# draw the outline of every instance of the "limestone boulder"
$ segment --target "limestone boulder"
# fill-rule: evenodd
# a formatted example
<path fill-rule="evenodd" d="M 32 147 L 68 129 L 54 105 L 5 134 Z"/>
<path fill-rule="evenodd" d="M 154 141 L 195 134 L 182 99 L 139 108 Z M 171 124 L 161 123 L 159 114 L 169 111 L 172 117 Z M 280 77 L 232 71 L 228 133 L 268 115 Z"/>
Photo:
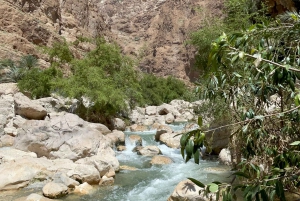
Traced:
<path fill-rule="evenodd" d="M 96 155 L 99 149 L 104 150 L 109 147 L 110 141 L 97 130 L 89 127 L 87 125 L 83 120 L 76 115 L 68 113 L 59 113 L 56 115 L 53 114 L 51 118 L 46 121 L 28 120 L 23 124 L 21 129 L 16 138 L 15 148 L 25 151 L 31 151 L 36 153 L 40 157 L 44 156 L 51 159 L 60 158 L 69 159 L 75 161 L 81 158 L 88 157 L 94 155 Z"/>
<path fill-rule="evenodd" d="M 226 165 L 230 166 L 232 163 L 231 158 L 231 154 L 229 149 L 225 148 L 224 149 L 223 148 L 219 154 L 219 162 Z"/>
<path fill-rule="evenodd" d="M 9 117 L 13 117 L 14 115 L 14 102 L 13 95 L 9 94 L 7 95 L 1 95 L 0 98 L 0 135 L 3 135 L 4 133 L 4 129 L 8 123 L 9 121 Z"/>
<path fill-rule="evenodd" d="M 118 118 L 114 118 L 112 121 L 113 126 L 115 130 L 125 131 L 126 127 L 126 124 L 122 119 Z"/>
<path fill-rule="evenodd" d="M 15 141 L 15 137 L 13 137 L 9 135 L 4 135 L 0 137 L 0 147 L 9 147 L 13 146 L 13 145 Z"/>
<path fill-rule="evenodd" d="M 175 109 L 174 106 L 173 106 L 169 104 L 163 103 L 163 104 L 157 107 L 157 111 L 159 115 L 166 115 L 170 113 L 173 113 L 171 112 Z"/>
<path fill-rule="evenodd" d="M 73 192 L 77 194 L 85 195 L 90 194 L 94 191 L 93 187 L 87 183 L 85 181 L 84 183 L 77 186 L 75 188 Z"/>
<path fill-rule="evenodd" d="M 130 143 L 135 145 L 138 146 L 142 146 L 142 138 L 138 135 L 130 135 L 129 138 Z"/>
<path fill-rule="evenodd" d="M 30 119 L 41 120 L 45 118 L 47 114 L 47 112 L 44 107 L 43 107 L 40 105 L 35 103 L 23 94 L 19 92 L 15 94 L 14 95 L 14 100 L 15 114 L 17 114 L 28 119 Z"/>
<path fill-rule="evenodd" d="M 180 148 L 180 141 L 181 135 L 179 135 L 176 133 L 164 133 L 160 135 L 159 141 L 164 144 L 171 148 Z"/>
<path fill-rule="evenodd" d="M 33 152 L 26 152 L 9 147 L 2 147 L 4 148 L 0 148 L 0 152 L 1 164 L 8 162 L 13 161 L 19 160 L 25 158 L 37 158 L 37 155 Z"/>
<path fill-rule="evenodd" d="M 169 113 L 168 113 L 165 118 L 166 123 L 170 124 L 173 123 L 175 119 L 173 114 Z"/>
<path fill-rule="evenodd" d="M 80 183 L 86 182 L 90 184 L 98 184 L 100 180 L 100 176 L 99 172 L 94 166 L 88 165 L 78 164 L 71 170 L 67 172 L 67 176 L 77 181 L 80 181 Z"/>
<path fill-rule="evenodd" d="M 18 133 L 16 128 L 14 127 L 5 127 L 4 130 L 4 134 L 9 135 L 15 137 L 17 134 Z"/>
<path fill-rule="evenodd" d="M 161 135 L 165 133 L 171 133 L 173 132 L 171 128 L 172 127 L 170 127 L 167 125 L 159 125 L 151 127 L 156 129 L 155 140 L 158 141 L 159 141 Z"/>
<path fill-rule="evenodd" d="M 1 170 L 0 179 L 0 191 L 7 190 L 16 190 L 22 188 L 35 181 L 41 181 L 45 180 L 50 179 L 57 181 L 71 187 L 76 186 L 78 181 L 81 183 L 86 182 L 90 184 L 98 184 L 100 181 L 100 173 L 94 165 L 84 164 L 77 164 L 70 160 L 66 159 L 60 159 L 50 160 L 44 157 L 38 158 L 31 153 L 24 153 L 18 150 L 3 151 L 4 148 L 0 148 L 2 160 L 1 158 L 0 172 Z M 109 172 L 109 168 L 106 173 Z"/>
<path fill-rule="evenodd" d="M 208 198 L 203 195 L 203 193 L 201 193 L 201 195 L 199 195 L 199 191 L 204 189 L 200 187 L 199 187 L 189 180 L 183 180 L 185 181 L 181 181 L 175 188 L 173 192 L 169 198 L 168 197 L 168 201 L 215 201 L 216 199 L 214 195 L 207 195 L 209 196 Z"/>
<path fill-rule="evenodd" d="M 126 150 L 126 146 L 122 145 L 120 145 L 117 147 L 117 151 L 125 151 Z"/>
<path fill-rule="evenodd" d="M 84 158 L 76 161 L 77 164 L 85 164 L 94 166 L 98 171 L 101 177 L 108 173 L 112 166 L 111 164 L 107 162 L 99 155 L 94 155 L 96 156 L 88 157 Z"/>
<path fill-rule="evenodd" d="M 210 145 L 212 149 L 212 153 L 218 155 L 222 149 L 228 147 L 230 135 L 231 135 L 231 132 L 229 127 L 225 127 L 227 128 L 223 128 L 215 130 L 211 132 L 206 133 L 206 139 L 212 143 Z M 210 129 L 214 129 L 219 127 L 223 125 L 229 124 L 228 120 L 226 119 L 222 119 L 224 120 L 220 120 L 217 122 L 215 121 L 211 122 L 209 130 Z"/>
<path fill-rule="evenodd" d="M 34 193 L 30 194 L 30 195 L 26 197 L 22 197 L 15 200 L 13 201 L 59 201 L 56 199 L 50 199 L 38 194 Z"/>
<path fill-rule="evenodd" d="M 91 129 L 95 129 L 99 131 L 104 135 L 109 134 L 107 133 L 111 133 L 111 130 L 108 129 L 107 126 L 104 125 L 99 123 L 88 123 L 88 127 L 93 128 Z"/>
<path fill-rule="evenodd" d="M 130 131 L 135 132 L 139 132 L 146 131 L 147 130 L 147 126 L 138 124 L 132 124 L 134 125 L 130 126 Z"/>
<path fill-rule="evenodd" d="M 73 113 L 74 111 L 75 113 L 77 106 L 78 108 L 79 101 L 76 99 L 64 98 L 54 94 L 53 93 L 51 97 L 47 97 L 34 100 L 32 100 L 34 103 L 42 106 L 46 109 L 47 113 L 60 112 L 64 111 Z"/>
<path fill-rule="evenodd" d="M 69 188 L 74 188 L 79 185 L 81 184 L 77 181 L 69 177 L 64 173 L 58 173 L 54 175 L 53 178 L 53 182 L 57 183 L 61 183 L 68 187 Z"/>
<path fill-rule="evenodd" d="M 49 198 L 53 199 L 62 197 L 68 194 L 68 187 L 61 183 L 49 182 L 43 187 L 42 192 L 43 190 L 43 195 Z"/>
<path fill-rule="evenodd" d="M 0 86 L 0 96 L 3 95 L 14 94 L 18 92 L 19 92 L 19 90 L 17 86 L 17 83 L 1 83 Z"/>
<path fill-rule="evenodd" d="M 125 145 L 125 136 L 124 132 L 116 130 L 114 130 L 110 133 L 105 135 L 107 136 L 106 137 L 110 139 L 112 144 L 115 146 L 121 145 Z"/>
<path fill-rule="evenodd" d="M 149 106 L 145 108 L 145 114 L 151 116 L 152 115 L 156 115 L 157 113 L 157 106 Z"/>
<path fill-rule="evenodd" d="M 109 177 L 103 176 L 101 179 L 100 183 L 99 181 L 99 186 L 110 186 L 114 184 L 114 178 L 113 177 Z"/>
<path fill-rule="evenodd" d="M 169 157 L 157 155 L 155 157 L 154 155 L 150 162 L 151 164 L 160 165 L 170 164 L 173 163 L 172 159 L 169 158 Z"/>
<path fill-rule="evenodd" d="M 148 156 L 153 156 L 157 155 L 162 154 L 161 150 L 156 146 L 146 146 L 141 149 L 137 151 L 138 156 L 139 155 Z"/>

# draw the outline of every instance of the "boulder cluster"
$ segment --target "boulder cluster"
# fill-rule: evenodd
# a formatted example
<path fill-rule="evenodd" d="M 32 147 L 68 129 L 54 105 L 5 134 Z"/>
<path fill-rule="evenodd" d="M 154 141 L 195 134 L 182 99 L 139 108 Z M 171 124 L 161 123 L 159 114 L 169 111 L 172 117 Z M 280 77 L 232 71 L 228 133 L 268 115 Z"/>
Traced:
<path fill-rule="evenodd" d="M 92 188 L 90 185 L 112 185 L 114 182 L 115 172 L 119 172 L 119 163 L 112 148 L 125 142 L 125 134 L 121 131 L 115 130 L 111 131 L 104 125 L 96 123 L 90 123 L 85 121 L 74 114 L 62 111 L 62 106 L 67 107 L 60 99 L 50 98 L 36 100 L 32 100 L 19 91 L 14 83 L 0 84 L 0 191 L 9 190 L 15 190 L 26 186 L 37 181 L 42 181 L 46 184 L 43 188 L 43 195 L 51 199 L 61 197 L 71 192 L 83 194 L 90 192 Z M 32 194 L 31 197 L 36 197 L 40 195 Z M 72 100 L 70 103 L 72 107 Z"/>
<path fill-rule="evenodd" d="M 38 181 L 43 185 L 42 192 L 43 196 L 38 194 L 33 194 L 16 200 L 43 200 L 56 199 L 71 193 L 82 194 L 92 193 L 94 189 L 92 185 L 102 186 L 113 185 L 116 173 L 121 169 L 134 171 L 136 168 L 124 166 L 120 167 L 114 149 L 120 151 L 126 150 L 124 129 L 128 129 L 133 132 L 148 131 L 155 131 L 154 140 L 165 144 L 171 148 L 180 148 L 180 138 L 182 133 L 197 128 L 198 124 L 194 123 L 197 117 L 193 109 L 201 105 L 200 101 L 192 103 L 180 100 L 174 100 L 169 104 L 163 104 L 159 106 L 149 106 L 145 108 L 137 108 L 131 112 L 130 119 L 132 125 L 126 128 L 126 124 L 121 119 L 115 118 L 113 122 L 114 130 L 110 130 L 103 124 L 87 122 L 76 115 L 66 112 L 76 110 L 77 100 L 65 99 L 56 96 L 32 100 L 19 91 L 15 83 L 0 84 L 0 191 L 15 190 L 25 187 Z M 143 146 L 142 138 L 138 135 L 130 134 L 127 141 L 136 147 L 132 150 L 139 155 L 151 158 L 150 165 L 164 165 L 172 163 L 172 159 L 165 156 L 157 146 Z M 197 198 L 197 193 L 192 195 L 186 191 L 179 192 L 183 184 L 192 189 L 197 189 L 189 180 L 179 184 L 168 200 L 183 200 L 189 197 Z M 222 150 L 220 157 L 220 161 L 228 165 L 230 164 L 230 151 Z M 174 131 L 170 124 L 184 123 L 185 127 L 179 131 Z"/>

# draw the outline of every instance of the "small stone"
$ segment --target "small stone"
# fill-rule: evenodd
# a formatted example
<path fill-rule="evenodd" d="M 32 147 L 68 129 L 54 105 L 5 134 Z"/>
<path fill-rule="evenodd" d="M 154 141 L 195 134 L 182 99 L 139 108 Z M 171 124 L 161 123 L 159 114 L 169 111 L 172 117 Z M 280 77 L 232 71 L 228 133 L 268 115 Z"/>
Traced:
<path fill-rule="evenodd" d="M 126 150 L 126 146 L 122 145 L 120 145 L 117 147 L 117 151 L 125 151 Z"/>
<path fill-rule="evenodd" d="M 160 156 L 156 155 L 158 156 L 154 156 L 151 161 L 150 163 L 153 164 L 160 164 L 158 165 L 170 164 L 174 162 L 168 157 L 164 156 Z"/>
<path fill-rule="evenodd" d="M 148 156 L 152 156 L 162 154 L 161 150 L 158 147 L 154 146 L 147 146 L 137 151 L 138 156 L 139 155 Z"/>
<path fill-rule="evenodd" d="M 109 178 L 105 176 L 104 175 L 101 179 L 101 181 L 99 183 L 100 186 L 109 186 L 114 184 L 114 178 L 112 177 Z"/>
<path fill-rule="evenodd" d="M 137 169 L 137 168 L 125 165 L 121 166 L 120 167 L 121 170 L 125 170 L 136 171 Z"/>
<path fill-rule="evenodd" d="M 110 169 L 106 174 L 105 176 L 109 178 L 112 177 L 114 178 L 116 174 L 114 170 L 115 169 L 110 168 Z"/>
<path fill-rule="evenodd" d="M 142 146 L 142 138 L 138 135 L 131 135 L 130 134 L 129 139 L 131 143 L 136 145 L 137 146 Z"/>
<path fill-rule="evenodd" d="M 45 185 L 42 190 L 43 190 L 43 192 L 44 196 L 49 198 L 53 199 L 62 197 L 68 194 L 68 187 L 63 184 L 59 183 L 50 182 Z"/>
<path fill-rule="evenodd" d="M 89 194 L 93 191 L 93 187 L 86 182 L 83 182 L 85 183 L 78 185 L 80 186 L 75 186 L 75 188 L 73 192 L 78 194 L 82 194 L 84 195 Z"/>
<path fill-rule="evenodd" d="M 17 129 L 13 127 L 6 127 L 8 128 L 4 128 L 4 133 L 6 134 L 14 137 L 17 136 Z"/>

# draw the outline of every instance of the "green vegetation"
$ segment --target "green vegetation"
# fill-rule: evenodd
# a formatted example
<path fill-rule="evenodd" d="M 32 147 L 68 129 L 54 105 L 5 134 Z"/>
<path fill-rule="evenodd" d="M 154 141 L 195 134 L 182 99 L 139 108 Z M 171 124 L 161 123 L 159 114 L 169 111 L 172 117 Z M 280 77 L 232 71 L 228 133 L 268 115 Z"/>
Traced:
<path fill-rule="evenodd" d="M 17 82 L 22 79 L 26 72 L 26 71 L 31 69 L 37 66 L 37 60 L 34 56 L 30 55 L 26 55 L 21 58 L 20 61 L 16 62 L 10 59 L 1 60 L 0 63 L 0 70 L 4 71 L 3 72 L 0 81 L 0 83 L 15 82 Z"/>
<path fill-rule="evenodd" d="M 188 91 L 188 89 L 183 82 L 175 78 L 170 76 L 166 78 L 156 77 L 155 75 L 149 74 L 144 74 L 142 79 L 139 82 L 140 85 L 142 90 L 142 95 L 146 104 L 149 105 L 159 105 L 163 103 L 168 103 L 173 100 L 176 99 L 181 99 L 185 100 L 192 101 L 195 97 L 189 89 Z"/>
<path fill-rule="evenodd" d="M 212 15 L 208 15 L 206 10 L 198 9 L 198 13 L 202 14 L 204 19 L 199 30 L 191 34 L 191 38 L 189 42 L 191 44 L 197 48 L 196 61 L 196 67 L 204 71 L 206 70 L 208 62 L 208 58 L 211 46 L 211 42 L 224 32 L 227 33 L 232 33 L 238 30 L 249 27 L 254 22 L 258 23 L 267 19 L 262 15 L 266 10 L 265 6 L 258 1 L 240 0 L 227 0 L 224 2 L 223 17 Z"/>
<path fill-rule="evenodd" d="M 233 122 L 226 126 L 232 129 L 230 149 L 233 161 L 233 165 L 236 170 L 233 181 L 228 183 L 213 182 L 206 185 L 194 179 L 190 179 L 197 185 L 204 188 L 204 193 L 216 193 L 218 200 L 228 201 L 237 200 L 237 194 L 242 194 L 243 200 L 269 201 L 276 199 L 286 201 L 286 192 L 298 194 L 300 183 L 300 109 L 300 92 L 297 86 L 300 76 L 300 50 L 299 36 L 300 30 L 300 16 L 296 13 L 288 13 L 272 21 L 261 21 L 251 25 L 248 29 L 226 34 L 224 33 L 216 40 L 212 44 L 205 73 L 206 77 L 199 89 L 202 97 L 211 101 L 220 100 L 230 108 L 228 112 L 232 117 Z M 194 157 L 196 163 L 199 163 L 199 149 L 208 142 L 204 135 L 208 132 L 202 122 L 201 116 L 198 121 L 200 128 L 185 134 L 181 137 L 182 155 L 187 161 Z"/>
<path fill-rule="evenodd" d="M 18 81 L 18 85 L 21 91 L 27 91 L 31 93 L 34 99 L 49 96 L 53 92 L 66 97 L 77 98 L 81 103 L 76 112 L 83 118 L 89 121 L 96 122 L 100 122 L 109 125 L 111 117 L 123 115 L 131 108 L 137 105 L 141 106 L 148 105 L 158 105 L 164 102 L 169 102 L 174 99 L 182 99 L 189 100 L 193 97 L 190 91 L 183 82 L 172 77 L 164 78 L 155 77 L 154 75 L 140 74 L 134 69 L 134 63 L 132 59 L 121 54 L 120 48 L 115 43 L 107 43 L 103 38 L 91 40 L 81 39 L 77 42 L 93 42 L 95 49 L 88 53 L 81 59 L 75 59 L 70 49 L 69 44 L 64 41 L 63 43 L 54 43 L 53 48 L 44 48 L 44 51 L 50 56 L 51 67 L 44 70 L 35 67 L 36 65 L 28 59 L 26 70 L 22 72 L 22 76 L 14 81 Z M 67 72 L 69 76 L 63 76 L 63 65 L 69 66 L 71 72 Z M 22 57 L 20 64 L 26 63 Z"/>

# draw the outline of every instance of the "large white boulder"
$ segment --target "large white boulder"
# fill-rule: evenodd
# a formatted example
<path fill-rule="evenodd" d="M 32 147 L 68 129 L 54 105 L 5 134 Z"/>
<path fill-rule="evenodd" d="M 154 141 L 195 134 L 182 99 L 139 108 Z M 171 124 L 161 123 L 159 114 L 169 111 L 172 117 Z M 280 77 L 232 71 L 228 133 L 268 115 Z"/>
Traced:
<path fill-rule="evenodd" d="M 110 139 L 112 144 L 112 145 L 116 146 L 121 145 L 125 145 L 125 135 L 122 131 L 114 130 L 110 133 L 105 135 L 107 136 L 106 137 Z"/>
<path fill-rule="evenodd" d="M 142 148 L 137 151 L 138 155 L 149 156 L 153 156 L 157 155 L 162 154 L 161 150 L 156 146 L 146 146 Z"/>
<path fill-rule="evenodd" d="M 41 120 L 45 118 L 47 114 L 47 112 L 44 107 L 43 107 L 40 105 L 35 103 L 26 96 L 23 94 L 19 92 L 19 93 L 14 94 L 14 102 L 15 114 L 21 115 L 21 116 L 26 118 L 29 119 Z"/>
<path fill-rule="evenodd" d="M 118 118 L 114 118 L 112 121 L 113 126 L 115 130 L 125 131 L 126 127 L 126 124 L 122 119 Z"/>
<path fill-rule="evenodd" d="M 231 158 L 231 154 L 229 149 L 225 148 L 224 149 L 223 148 L 219 154 L 219 159 L 220 163 L 230 166 L 232 163 Z"/>
<path fill-rule="evenodd" d="M 152 115 L 156 115 L 157 113 L 157 106 L 149 106 L 145 108 L 145 114 L 151 116 Z"/>
<path fill-rule="evenodd" d="M 49 182 L 44 186 L 42 190 L 44 195 L 45 196 L 53 199 L 62 197 L 68 194 L 68 187 L 61 183 Z"/>
<path fill-rule="evenodd" d="M 181 135 L 177 135 L 177 133 L 164 133 L 160 135 L 159 140 L 162 143 L 166 145 L 171 148 L 180 148 L 180 141 Z"/>
<path fill-rule="evenodd" d="M 172 159 L 170 159 L 170 158 L 166 156 L 156 155 L 155 157 L 154 155 L 150 162 L 151 164 L 162 165 L 169 164 L 173 163 Z"/>
<path fill-rule="evenodd" d="M 4 94 L 5 95 L 11 94 L 15 94 L 15 93 L 19 92 L 19 90 L 17 86 L 17 83 L 4 83 L 0 84 L 0 96 Z"/>
<path fill-rule="evenodd" d="M 214 201 L 216 200 L 215 195 L 211 195 L 210 193 L 208 198 L 203 195 L 203 193 L 201 193 L 201 195 L 199 195 L 199 191 L 204 189 L 194 184 L 192 181 L 188 180 L 183 180 L 185 181 L 181 181 L 175 188 L 173 192 L 169 198 L 168 197 L 168 201 Z"/>

